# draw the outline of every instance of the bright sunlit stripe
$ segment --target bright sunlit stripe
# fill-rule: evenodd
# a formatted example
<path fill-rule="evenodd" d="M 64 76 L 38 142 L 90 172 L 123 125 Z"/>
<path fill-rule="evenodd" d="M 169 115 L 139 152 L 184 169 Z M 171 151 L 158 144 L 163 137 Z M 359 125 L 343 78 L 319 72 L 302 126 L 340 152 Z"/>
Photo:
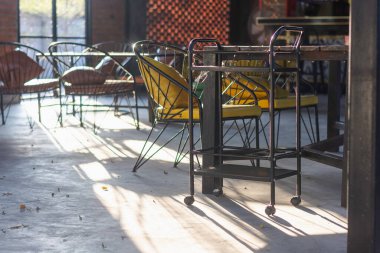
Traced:
<path fill-rule="evenodd" d="M 97 162 L 91 162 L 93 163 L 82 164 L 78 165 L 78 168 L 82 175 L 86 176 L 89 179 L 96 182 L 101 181 L 109 180 L 112 178 L 108 171 L 104 167 L 101 163 Z"/>

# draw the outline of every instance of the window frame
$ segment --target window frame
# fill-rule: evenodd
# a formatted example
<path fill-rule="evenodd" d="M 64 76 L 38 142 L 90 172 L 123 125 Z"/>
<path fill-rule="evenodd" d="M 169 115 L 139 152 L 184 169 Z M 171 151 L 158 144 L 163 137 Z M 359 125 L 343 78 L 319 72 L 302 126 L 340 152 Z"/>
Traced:
<path fill-rule="evenodd" d="M 20 20 L 21 20 L 20 4 L 20 0 L 18 0 L 17 3 L 18 28 L 17 41 L 19 42 L 23 39 L 50 39 L 54 42 L 60 40 L 80 40 L 80 39 L 85 41 L 85 43 L 90 44 L 91 40 L 91 0 L 85 0 L 85 32 L 84 36 L 58 36 L 57 23 L 57 0 L 51 0 L 52 4 L 52 36 L 25 35 L 21 35 L 21 24 Z"/>

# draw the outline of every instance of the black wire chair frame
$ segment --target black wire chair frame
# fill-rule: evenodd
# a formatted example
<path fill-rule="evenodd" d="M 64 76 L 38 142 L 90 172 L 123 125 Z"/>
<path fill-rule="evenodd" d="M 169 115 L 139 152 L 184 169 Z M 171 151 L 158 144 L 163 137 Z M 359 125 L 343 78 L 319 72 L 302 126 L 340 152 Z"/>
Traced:
<path fill-rule="evenodd" d="M 107 52 L 94 47 L 80 43 L 70 42 L 52 42 L 49 47 L 50 54 L 57 68 L 63 88 L 62 96 L 66 96 L 65 103 L 61 104 L 66 107 L 66 112 L 68 113 L 68 105 L 72 106 L 71 113 L 75 116 L 78 110 L 79 114 L 80 125 L 83 126 L 83 112 L 92 111 L 95 113 L 105 108 L 107 112 L 113 107 L 115 116 L 127 113 L 131 115 L 134 121 L 136 128 L 139 129 L 138 107 L 138 102 L 136 96 L 134 96 L 136 86 L 134 76 L 114 57 Z M 98 98 L 102 96 L 113 96 L 111 104 L 98 104 Z M 75 75 L 68 81 L 64 76 L 72 70 L 77 71 L 83 71 L 87 73 Z M 104 80 L 95 81 L 93 76 L 86 72 L 95 72 L 98 76 L 100 72 L 104 76 Z M 84 103 L 83 98 L 94 98 L 95 102 Z M 135 105 L 131 105 L 130 97 L 134 97 Z M 125 98 L 127 105 L 122 105 L 122 98 Z M 95 119 L 93 123 L 94 130 L 97 130 Z M 72 98 L 72 102 L 67 102 L 70 95 Z M 79 97 L 79 105 L 75 98 L 75 97 Z"/>
<path fill-rule="evenodd" d="M 176 157 L 175 167 L 188 152 L 184 151 L 189 139 L 189 129 L 192 129 L 194 125 L 199 124 L 201 128 L 203 115 L 201 98 L 202 94 L 197 90 L 198 86 L 194 85 L 190 86 L 182 74 L 187 74 L 187 52 L 181 48 L 163 43 L 148 41 L 140 41 L 135 44 L 134 48 L 138 61 L 141 74 L 145 80 L 145 84 L 147 89 L 155 118 L 155 122 L 134 167 L 133 171 L 135 171 L 166 145 L 180 135 L 181 137 Z M 174 122 L 183 124 L 182 128 L 155 152 L 148 157 L 148 153 L 152 147 L 161 136 L 163 132 L 169 124 Z M 261 113 L 261 109 L 258 113 L 250 112 L 244 117 L 238 117 L 234 115 L 224 115 L 223 120 L 235 120 L 247 118 L 248 119 L 257 118 Z M 158 123 L 163 123 L 164 127 L 150 146 L 146 148 L 147 143 L 151 135 L 154 128 Z M 193 98 L 192 107 L 196 109 L 189 111 L 189 103 L 188 99 L 190 92 Z M 196 112 L 196 119 L 192 123 L 190 128 L 189 115 Z M 174 86 L 176 91 L 174 95 L 170 94 Z M 176 71 L 175 77 L 169 72 Z M 182 103 L 179 107 L 177 104 L 181 99 Z M 187 130 L 187 135 L 184 140 L 185 130 Z M 166 65 L 166 73 L 162 68 Z M 182 78 L 179 81 L 178 77 Z M 197 144 L 200 139 L 198 138 Z"/>
<path fill-rule="evenodd" d="M 20 99 L 23 100 L 37 99 L 38 107 L 38 121 L 42 122 L 41 108 L 47 106 L 54 106 L 58 104 L 54 102 L 46 104 L 42 104 L 42 101 L 47 98 L 59 98 L 59 106 L 61 103 L 61 99 L 58 95 L 59 91 L 59 81 L 57 77 L 57 70 L 49 57 L 39 50 L 28 45 L 17 42 L 0 42 L 0 77 L 2 84 L 0 87 L 0 107 L 2 118 L 2 124 L 4 125 L 9 114 L 11 106 L 14 101 L 14 95 L 20 95 Z M 34 121 L 31 116 L 27 113 L 28 121 L 30 128 L 33 129 Z M 11 95 L 12 97 L 8 103 L 4 105 L 4 95 Z M 22 95 L 29 95 L 27 98 Z M 60 112 L 58 118 L 59 118 L 61 114 Z"/>
<path fill-rule="evenodd" d="M 301 102 L 300 106 L 306 113 L 307 119 L 301 114 L 301 122 L 310 143 L 317 143 L 320 139 L 319 124 L 318 101 L 315 88 L 307 80 L 301 79 L 301 86 L 307 86 L 307 89 L 312 92 L 306 95 L 301 95 Z M 263 112 L 268 112 L 269 96 L 269 89 L 268 85 L 263 85 L 263 83 L 269 84 L 269 78 L 268 73 L 255 73 L 257 76 L 252 77 L 252 73 L 235 73 L 224 76 L 224 80 L 230 80 L 233 82 L 241 82 L 246 84 L 256 93 L 264 93 L 265 95 L 258 98 L 259 104 L 262 108 Z M 277 129 L 280 129 L 281 115 L 282 111 L 294 110 L 296 105 L 295 101 L 296 97 L 289 94 L 284 95 L 284 90 L 294 88 L 295 76 L 294 73 L 284 77 L 283 73 L 279 73 L 274 80 L 276 81 L 275 97 L 277 92 L 282 92 L 284 97 L 275 99 L 281 104 L 281 100 L 286 102 L 282 105 L 277 106 L 275 102 L 275 108 L 274 108 L 277 119 Z M 252 65 L 254 61 L 258 67 L 267 67 L 269 63 L 267 61 L 261 60 L 240 61 L 244 63 L 237 64 L 239 60 L 226 60 L 224 64 L 227 66 L 247 66 Z M 267 145 L 269 145 L 267 135 L 265 131 L 266 128 L 269 124 L 269 120 L 264 124 L 261 117 L 260 119 L 260 124 L 262 128 L 260 132 L 262 132 Z M 276 130 L 276 147 L 279 147 L 279 141 L 280 131 Z M 311 114 L 310 109 L 312 109 L 314 113 L 314 125 L 311 119 Z M 276 68 L 281 68 L 284 61 L 281 61 L 282 64 L 276 63 Z M 250 100 L 249 96 L 246 96 L 246 101 Z M 276 84 L 281 82 L 281 88 Z"/>

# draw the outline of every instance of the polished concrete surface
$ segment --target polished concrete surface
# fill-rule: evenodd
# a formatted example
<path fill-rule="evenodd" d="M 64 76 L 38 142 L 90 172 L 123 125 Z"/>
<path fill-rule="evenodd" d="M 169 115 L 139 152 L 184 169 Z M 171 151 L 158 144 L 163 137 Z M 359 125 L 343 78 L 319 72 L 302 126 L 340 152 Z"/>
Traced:
<path fill-rule="evenodd" d="M 65 116 L 63 128 L 56 122 L 56 113 L 49 108 L 43 112 L 43 124 L 36 123 L 31 131 L 24 109 L 33 110 L 35 105 L 24 104 L 12 106 L 6 125 L 0 127 L 0 252 L 198 252 L 346 252 L 347 219 L 346 210 L 340 206 L 341 170 L 303 159 L 302 164 L 303 173 L 302 202 L 299 207 L 293 207 L 289 202 L 295 191 L 295 177 L 277 181 L 277 213 L 269 218 L 264 211 L 269 199 L 269 183 L 225 179 L 224 196 L 201 195 L 201 179 L 197 177 L 195 203 L 189 208 L 182 202 L 189 189 L 188 162 L 186 158 L 177 168 L 173 168 L 176 144 L 174 143 L 157 154 L 136 173 L 130 172 L 149 131 L 146 112 L 142 110 L 142 127 L 139 131 L 134 129 L 129 116 L 115 117 L 111 113 L 96 115 L 101 127 L 95 135 L 90 125 L 82 129 L 73 116 Z M 325 134 L 326 111 L 321 107 L 321 131 Z M 288 126 L 294 123 L 292 118 L 286 121 L 286 115 L 282 118 Z M 294 161 L 284 161 L 286 166 L 294 166 Z M 87 114 L 89 121 L 92 114 Z"/>

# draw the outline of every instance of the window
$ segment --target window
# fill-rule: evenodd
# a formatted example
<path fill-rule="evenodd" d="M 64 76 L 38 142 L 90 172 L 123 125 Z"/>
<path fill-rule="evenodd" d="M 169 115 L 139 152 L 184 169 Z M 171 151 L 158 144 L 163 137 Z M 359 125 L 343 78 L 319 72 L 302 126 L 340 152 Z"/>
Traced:
<path fill-rule="evenodd" d="M 30 45 L 44 51 L 52 41 L 64 40 L 67 41 L 86 42 L 86 11 L 89 0 L 19 0 L 19 9 L 20 23 L 19 27 L 20 35 L 20 42 Z"/>

